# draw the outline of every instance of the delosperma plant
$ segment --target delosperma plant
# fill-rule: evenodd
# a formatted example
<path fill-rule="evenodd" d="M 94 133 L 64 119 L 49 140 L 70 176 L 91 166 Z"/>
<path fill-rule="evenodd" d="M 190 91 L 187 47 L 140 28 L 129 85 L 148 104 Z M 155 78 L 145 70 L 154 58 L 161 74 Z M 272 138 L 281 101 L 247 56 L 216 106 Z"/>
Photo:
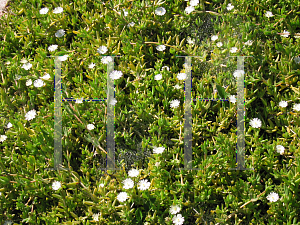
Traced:
<path fill-rule="evenodd" d="M 299 0 L 282 2 L 274 1 L 258 1 L 184 0 L 128 1 L 123 0 L 99 1 L 16 0 L 11 3 L 6 17 L 0 18 L 1 87 L 0 92 L 0 224 L 154 224 L 298 224 L 300 212 L 299 193 L 300 173 L 299 169 L 300 105 Z M 61 133 L 62 161 L 60 170 L 54 168 L 57 151 L 54 147 L 55 107 L 55 77 L 58 73 L 55 56 L 61 64 L 61 98 L 70 100 L 61 102 Z M 104 151 L 108 149 L 108 111 L 114 122 L 115 160 L 115 170 L 108 169 L 108 158 Z M 187 88 L 189 71 L 191 71 L 191 125 L 192 146 L 187 146 Z M 245 170 L 230 170 L 237 167 L 238 141 L 241 126 L 244 133 Z M 114 97 L 108 103 L 107 96 L 109 79 L 113 80 Z M 240 85 L 244 81 L 244 109 L 240 109 L 241 96 Z M 187 152 L 192 152 L 192 168 L 186 166 Z M 186 56 L 191 56 L 191 65 L 186 63 Z M 237 125 L 243 114 L 245 120 Z"/>

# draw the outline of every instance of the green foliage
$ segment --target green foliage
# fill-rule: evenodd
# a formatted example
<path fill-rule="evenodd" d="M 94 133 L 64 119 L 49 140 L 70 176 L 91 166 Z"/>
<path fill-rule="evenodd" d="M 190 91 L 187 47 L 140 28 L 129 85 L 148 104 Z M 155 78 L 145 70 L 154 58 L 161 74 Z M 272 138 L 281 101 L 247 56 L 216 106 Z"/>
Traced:
<path fill-rule="evenodd" d="M 8 138 L 0 142 L 0 223 L 10 219 L 16 224 L 145 224 L 172 224 L 171 205 L 179 205 L 186 224 L 299 224 L 299 146 L 300 126 L 299 112 L 291 106 L 300 103 L 299 40 L 299 1 L 256 1 L 240 0 L 232 3 L 235 7 L 229 11 L 226 4 L 219 0 L 201 1 L 189 15 L 183 11 L 191 3 L 184 1 L 104 1 L 78 1 L 15 1 L 10 3 L 11 13 L 0 19 L 1 86 L 0 91 L 0 134 Z M 61 64 L 62 98 L 82 98 L 103 99 L 107 97 L 107 65 L 101 63 L 101 55 L 96 49 L 105 45 L 109 49 L 104 55 L 121 55 L 114 58 L 114 70 L 123 71 L 123 76 L 114 82 L 116 103 L 114 111 L 116 153 L 116 166 L 119 170 L 105 172 L 100 170 L 106 167 L 106 156 L 99 147 L 107 149 L 106 137 L 107 110 L 105 101 L 74 103 L 62 102 L 62 131 L 63 167 L 69 170 L 48 170 L 54 166 L 53 154 L 54 124 L 54 80 L 55 72 L 54 59 L 46 56 L 70 56 Z M 177 74 L 186 72 L 183 66 L 185 59 L 178 56 L 192 56 L 192 98 L 226 99 L 237 93 L 237 83 L 233 75 L 237 67 L 236 56 L 254 56 L 244 58 L 245 84 L 245 167 L 255 170 L 228 170 L 235 167 L 237 135 L 236 116 L 236 103 L 217 101 L 192 101 L 192 131 L 193 167 L 202 170 L 177 170 L 184 167 L 184 124 L 185 102 L 184 81 L 177 79 Z M 139 168 L 139 176 L 131 178 L 134 182 L 134 187 L 127 190 L 122 186 L 131 168 Z M 50 76 L 43 87 L 26 86 L 28 79 L 37 80 L 46 73 Z M 137 183 L 146 178 L 151 184 L 148 190 L 139 190 Z M 250 127 L 250 120 L 257 117 L 263 122 L 260 128 Z M 280 198 L 275 202 L 271 202 L 266 198 L 270 192 L 277 192 Z M 38 114 L 31 120 L 25 120 L 26 113 L 34 108 Z M 23 69 L 20 61 L 25 59 L 33 65 L 29 70 Z M 127 192 L 129 198 L 122 202 L 117 199 L 119 192 Z M 164 15 L 156 15 L 155 11 L 159 6 L 167 9 Z M 170 102 L 176 99 L 180 101 L 179 108 L 170 108 Z M 155 147 L 165 147 L 163 154 L 152 154 Z M 51 187 L 54 181 L 61 181 L 61 189 L 55 190 Z M 281 155 L 275 150 L 278 145 L 285 146 L 285 152 Z M 64 29 L 65 35 L 59 38 L 54 35 L 60 29 Z M 63 7 L 63 13 L 53 14 L 55 7 Z M 49 7 L 48 14 L 40 14 L 40 8 Z M 279 106 L 279 101 L 287 101 L 288 105 L 285 109 Z M 52 52 L 47 48 L 52 45 L 58 45 L 58 49 Z M 93 214 L 101 213 L 98 222 L 93 220 Z M 88 132 L 87 124 L 94 124 L 96 128 Z M 264 15 L 268 10 L 275 15 L 269 18 Z M 281 36 L 284 30 L 291 32 L 288 37 Z M 163 51 L 156 50 L 159 44 L 167 48 Z M 162 74 L 162 80 L 155 80 L 154 75 Z M 211 35 L 218 35 L 218 40 L 212 40 Z M 95 68 L 88 68 L 90 63 L 96 63 Z M 230 51 L 233 46 L 238 49 L 236 53 Z M 188 37 L 195 40 L 194 44 L 188 42 Z M 162 70 L 162 66 L 168 66 L 170 70 Z"/>

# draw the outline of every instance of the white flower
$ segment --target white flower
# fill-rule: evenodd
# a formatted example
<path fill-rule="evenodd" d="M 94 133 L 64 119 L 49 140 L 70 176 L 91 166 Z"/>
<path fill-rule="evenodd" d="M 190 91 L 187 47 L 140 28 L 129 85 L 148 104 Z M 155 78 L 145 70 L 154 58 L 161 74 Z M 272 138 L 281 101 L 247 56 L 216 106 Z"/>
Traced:
<path fill-rule="evenodd" d="M 245 74 L 244 70 L 235 70 L 235 72 L 233 74 L 234 77 L 237 78 L 241 77 L 244 73 Z"/>
<path fill-rule="evenodd" d="M 156 162 L 155 165 L 157 167 L 159 167 L 160 163 L 161 162 Z"/>
<path fill-rule="evenodd" d="M 97 52 L 101 54 L 105 54 L 108 50 L 109 49 L 105 46 L 100 46 L 97 50 Z"/>
<path fill-rule="evenodd" d="M 181 214 L 176 214 L 178 215 L 174 216 L 172 220 L 175 225 L 182 225 L 184 221 L 184 216 L 183 218 Z"/>
<path fill-rule="evenodd" d="M 128 178 L 124 180 L 123 183 L 124 184 L 123 188 L 125 189 L 129 189 L 134 187 L 134 183 L 132 179 Z"/>
<path fill-rule="evenodd" d="M 212 35 L 211 40 L 214 41 L 218 39 L 218 36 L 216 35 Z"/>
<path fill-rule="evenodd" d="M 47 73 L 42 77 L 40 78 L 46 80 L 47 80 L 51 78 L 49 74 Z"/>
<path fill-rule="evenodd" d="M 253 41 L 251 40 L 249 40 L 243 44 L 250 46 L 253 44 Z"/>
<path fill-rule="evenodd" d="M 2 142 L 6 140 L 7 138 L 7 136 L 5 135 L 1 135 L 0 138 L 1 143 Z"/>
<path fill-rule="evenodd" d="M 83 103 L 83 98 L 79 99 L 75 99 L 77 100 L 74 102 L 78 104 Z"/>
<path fill-rule="evenodd" d="M 229 97 L 229 101 L 233 103 L 236 103 L 236 96 L 234 95 L 230 95 Z"/>
<path fill-rule="evenodd" d="M 131 177 L 137 177 L 139 174 L 139 170 L 135 169 L 130 169 L 132 170 L 128 171 L 128 175 Z"/>
<path fill-rule="evenodd" d="M 53 13 L 58 14 L 63 12 L 63 8 L 62 7 L 58 7 L 54 9 L 53 12 Z"/>
<path fill-rule="evenodd" d="M 10 220 L 6 220 L 4 224 L 5 225 L 12 225 L 14 223 Z"/>
<path fill-rule="evenodd" d="M 218 42 L 216 45 L 218 46 L 216 47 L 221 47 L 223 45 L 222 42 Z"/>
<path fill-rule="evenodd" d="M 293 110 L 298 111 L 300 111 L 300 104 L 296 104 L 293 106 Z"/>
<path fill-rule="evenodd" d="M 158 74 L 156 75 L 155 75 L 154 79 L 157 80 L 161 80 L 162 78 L 162 74 Z"/>
<path fill-rule="evenodd" d="M 87 127 L 88 130 L 92 130 L 96 127 L 92 124 L 88 124 Z"/>
<path fill-rule="evenodd" d="M 195 10 L 196 9 L 192 6 L 189 6 L 185 8 L 185 10 L 186 14 L 190 14 L 191 12 Z"/>
<path fill-rule="evenodd" d="M 280 107 L 287 107 L 288 104 L 287 101 L 280 101 L 279 104 Z"/>
<path fill-rule="evenodd" d="M 31 110 L 28 112 L 27 113 L 25 116 L 26 120 L 28 120 L 28 121 L 33 119 L 34 117 L 35 119 L 36 114 L 36 110 L 32 109 L 34 110 Z"/>
<path fill-rule="evenodd" d="M 282 32 L 287 34 L 282 35 L 280 36 L 287 37 L 291 34 L 289 33 L 291 32 L 284 30 L 284 32 Z"/>
<path fill-rule="evenodd" d="M 181 87 L 177 84 L 173 87 L 176 89 L 180 89 Z"/>
<path fill-rule="evenodd" d="M 191 0 L 190 2 L 190 6 L 197 6 L 199 4 L 199 0 Z"/>
<path fill-rule="evenodd" d="M 10 65 L 10 63 L 12 62 L 8 61 L 4 64 L 9 65 Z"/>
<path fill-rule="evenodd" d="M 300 57 L 299 56 L 294 58 L 295 63 L 299 64 L 300 62 Z"/>
<path fill-rule="evenodd" d="M 94 68 L 96 64 L 92 63 L 91 64 L 90 63 L 88 67 L 91 69 L 93 69 Z"/>
<path fill-rule="evenodd" d="M 122 77 L 123 73 L 120 71 L 114 70 L 110 73 L 109 77 L 114 80 L 116 79 L 120 79 L 118 78 Z"/>
<path fill-rule="evenodd" d="M 155 14 L 161 16 L 165 14 L 166 12 L 166 11 L 164 7 L 159 7 L 155 10 Z"/>
<path fill-rule="evenodd" d="M 13 125 L 9 122 L 7 125 L 7 128 L 11 128 L 12 126 Z"/>
<path fill-rule="evenodd" d="M 178 80 L 185 80 L 187 76 L 186 73 L 179 73 L 177 76 Z"/>
<path fill-rule="evenodd" d="M 96 213 L 98 214 L 93 214 L 93 216 L 92 216 L 94 221 L 99 221 L 99 219 L 100 213 Z"/>
<path fill-rule="evenodd" d="M 180 102 L 180 101 L 176 99 L 177 100 L 173 100 L 169 103 L 171 103 L 170 106 L 172 108 L 177 108 L 179 106 Z"/>
<path fill-rule="evenodd" d="M 131 26 L 132 27 L 136 24 L 133 22 L 132 22 L 127 25 L 128 27 Z"/>
<path fill-rule="evenodd" d="M 65 56 L 58 56 L 58 60 L 61 61 L 66 61 L 69 56 L 67 55 L 63 55 Z"/>
<path fill-rule="evenodd" d="M 141 190 L 147 190 L 150 186 L 151 183 L 147 181 L 149 180 L 145 179 L 142 179 L 144 180 L 140 180 L 138 184 L 138 189 Z"/>
<path fill-rule="evenodd" d="M 63 29 L 58 30 L 55 34 L 55 36 L 59 38 L 64 36 L 65 32 Z"/>
<path fill-rule="evenodd" d="M 230 2 L 227 6 L 227 10 L 229 10 L 229 11 L 233 9 L 234 7 Z"/>
<path fill-rule="evenodd" d="M 169 67 L 167 66 L 163 66 L 161 70 L 166 69 L 169 71 Z"/>
<path fill-rule="evenodd" d="M 127 201 L 125 200 L 130 197 L 128 195 L 126 192 L 122 192 L 118 194 L 117 199 L 121 202 Z"/>
<path fill-rule="evenodd" d="M 154 147 L 153 152 L 155 154 L 160 154 L 164 152 L 165 148 L 166 147 Z"/>
<path fill-rule="evenodd" d="M 171 205 L 170 209 L 170 213 L 173 214 L 178 214 L 176 213 L 180 212 L 181 209 L 179 205 Z"/>
<path fill-rule="evenodd" d="M 99 183 L 99 187 L 104 187 L 104 184 L 102 182 L 100 185 Z"/>
<path fill-rule="evenodd" d="M 124 8 L 123 10 L 125 18 L 128 14 L 128 13 Z M 120 13 L 121 15 L 121 12 Z"/>
<path fill-rule="evenodd" d="M 40 79 L 34 81 L 34 86 L 37 87 L 41 87 L 45 85 L 44 81 Z"/>
<path fill-rule="evenodd" d="M 29 62 L 25 59 L 23 59 L 19 62 L 24 63 L 22 64 Z"/>
<path fill-rule="evenodd" d="M 189 36 L 187 39 L 188 44 L 195 44 L 195 39 L 191 39 Z"/>
<path fill-rule="evenodd" d="M 284 146 L 280 145 L 277 145 L 276 148 L 277 152 L 281 154 L 282 155 L 283 154 L 285 149 Z"/>
<path fill-rule="evenodd" d="M 101 62 L 104 64 L 108 64 L 108 63 L 113 61 L 112 57 L 108 56 L 104 56 L 103 58 L 102 56 Z"/>
<path fill-rule="evenodd" d="M 18 80 L 22 77 L 19 75 L 15 75 L 15 79 Z"/>
<path fill-rule="evenodd" d="M 29 70 L 32 66 L 32 64 L 30 63 L 26 63 L 22 65 L 24 66 L 20 67 L 26 69 L 24 70 Z"/>
<path fill-rule="evenodd" d="M 269 18 L 269 17 L 273 17 L 274 16 L 271 11 L 267 11 L 265 14 L 265 16 Z"/>
<path fill-rule="evenodd" d="M 40 14 L 45 14 L 50 10 L 46 7 L 41 9 L 40 9 L 39 13 L 40 11 Z"/>
<path fill-rule="evenodd" d="M 26 81 L 26 86 L 30 86 L 32 84 L 32 80 L 30 79 Z"/>
<path fill-rule="evenodd" d="M 52 189 L 55 190 L 57 190 L 61 188 L 61 183 L 58 181 L 54 181 L 52 185 Z"/>
<path fill-rule="evenodd" d="M 110 103 L 111 105 L 115 105 L 117 102 L 117 100 L 115 98 L 111 100 Z"/>
<path fill-rule="evenodd" d="M 52 45 L 48 47 L 48 49 L 50 52 L 55 51 L 58 47 L 58 45 Z"/>
<path fill-rule="evenodd" d="M 271 202 L 275 202 L 279 199 L 279 195 L 277 193 L 273 192 L 271 192 L 267 197 L 267 199 Z"/>
<path fill-rule="evenodd" d="M 164 51 L 166 49 L 165 45 L 160 45 L 155 48 L 159 51 Z"/>
<path fill-rule="evenodd" d="M 250 125 L 254 128 L 260 128 L 262 124 L 261 120 L 257 118 L 255 118 L 250 121 Z"/>
<path fill-rule="evenodd" d="M 230 51 L 232 53 L 236 53 L 238 49 L 236 47 L 232 47 Z"/>

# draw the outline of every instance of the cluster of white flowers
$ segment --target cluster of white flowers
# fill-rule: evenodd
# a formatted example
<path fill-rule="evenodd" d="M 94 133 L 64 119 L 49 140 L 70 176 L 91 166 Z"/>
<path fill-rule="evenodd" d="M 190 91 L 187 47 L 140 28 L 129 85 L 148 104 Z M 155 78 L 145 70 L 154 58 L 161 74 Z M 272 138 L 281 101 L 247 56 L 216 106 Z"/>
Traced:
<path fill-rule="evenodd" d="M 54 9 L 53 12 L 54 14 L 58 14 L 63 12 L 63 8 L 62 7 L 58 7 Z M 45 8 L 40 9 L 40 14 L 47 14 L 49 10 L 46 6 Z"/>
<path fill-rule="evenodd" d="M 181 209 L 182 208 L 178 205 L 171 205 L 170 209 L 170 213 L 176 216 L 174 216 L 172 220 L 175 225 L 182 225 L 184 221 L 184 217 L 180 214 L 178 214 L 176 213 L 179 213 Z M 176 215 L 174 214 L 177 214 L 177 215 Z"/>
<path fill-rule="evenodd" d="M 45 84 L 43 80 L 49 80 L 51 78 L 49 74 L 47 72 L 44 76 L 39 79 L 38 79 L 34 81 L 34 86 L 37 87 L 43 87 Z M 30 63 L 25 63 L 24 62 L 26 61 L 23 61 L 25 60 L 21 61 L 22 62 L 24 63 L 23 66 L 21 67 L 24 68 L 25 70 L 29 70 L 32 66 L 32 64 Z M 32 85 L 32 80 L 30 79 L 29 78 L 26 82 L 26 86 L 28 86 Z"/>
<path fill-rule="evenodd" d="M 279 107 L 280 107 L 284 108 L 288 106 L 288 105 L 287 101 L 280 101 L 279 103 Z M 293 110 L 298 111 L 300 111 L 300 104 L 294 104 L 293 106 Z"/>
<path fill-rule="evenodd" d="M 151 184 L 147 179 L 143 179 L 138 182 L 137 187 L 140 190 L 145 190 L 149 189 L 149 188 Z M 122 187 L 125 189 L 129 189 L 134 187 L 134 181 L 130 178 L 128 178 L 123 181 L 124 186 Z M 126 201 L 129 197 L 127 193 L 128 192 L 120 192 L 117 196 L 117 200 L 121 202 L 122 202 Z M 136 169 L 132 169 L 128 172 L 128 176 L 131 177 L 135 177 L 139 176 L 140 171 Z"/>

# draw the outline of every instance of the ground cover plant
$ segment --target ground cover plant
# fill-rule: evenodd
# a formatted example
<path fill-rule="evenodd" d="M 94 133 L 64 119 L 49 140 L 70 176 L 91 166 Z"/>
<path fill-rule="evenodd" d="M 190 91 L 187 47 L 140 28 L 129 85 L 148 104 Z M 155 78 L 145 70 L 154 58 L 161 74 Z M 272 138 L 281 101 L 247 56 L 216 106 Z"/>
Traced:
<path fill-rule="evenodd" d="M 300 104 L 299 1 L 255 1 L 241 0 L 232 2 L 215 0 L 201 1 L 194 0 L 188 1 L 88 1 L 57 1 L 10 1 L 10 14 L 0 19 L 1 92 L 0 105 L 0 223 L 5 224 L 204 224 L 299 224 L 299 170 Z M 55 69 L 54 58 L 46 56 L 58 56 L 61 62 L 62 96 L 76 101 L 62 101 L 62 131 L 63 167 L 69 170 L 46 170 L 54 167 L 54 83 Z M 81 99 L 106 98 L 108 76 L 114 79 L 115 93 L 114 106 L 116 167 L 121 170 L 109 171 L 98 170 L 106 167 L 106 156 L 96 144 L 106 150 L 107 101 L 86 102 Z M 191 104 L 193 123 L 192 132 L 193 167 L 202 170 L 184 170 L 184 147 L 185 88 L 187 65 L 184 57 L 175 56 L 199 56 L 191 58 L 192 68 L 192 99 L 196 99 Z M 245 95 L 245 167 L 255 170 L 228 170 L 236 167 L 237 119 L 237 81 L 244 73 Z M 237 56 L 253 56 L 244 59 L 244 71 L 237 70 Z M 112 55 L 121 57 L 114 57 L 114 73 L 107 74 Z M 199 101 L 201 97 L 215 101 Z M 218 97 L 229 101 L 217 101 Z"/>

